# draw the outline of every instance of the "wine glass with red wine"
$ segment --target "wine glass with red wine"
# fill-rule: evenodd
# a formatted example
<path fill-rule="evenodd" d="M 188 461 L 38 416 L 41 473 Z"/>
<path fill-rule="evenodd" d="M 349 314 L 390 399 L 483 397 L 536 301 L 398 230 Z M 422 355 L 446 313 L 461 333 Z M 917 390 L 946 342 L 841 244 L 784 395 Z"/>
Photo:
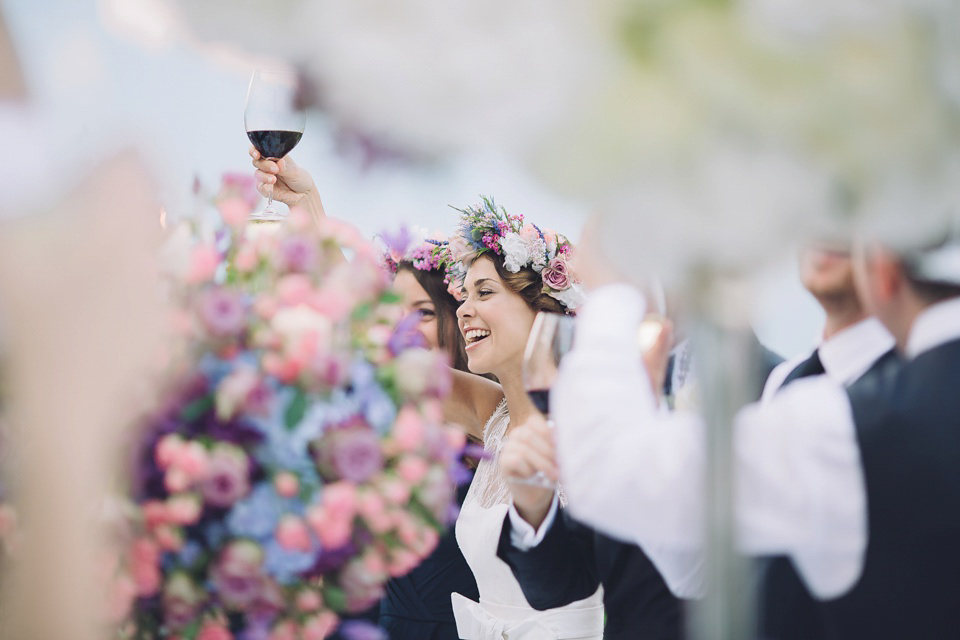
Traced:
<path fill-rule="evenodd" d="M 263 158 L 280 159 L 290 152 L 300 141 L 305 127 L 306 112 L 297 105 L 298 78 L 294 73 L 276 70 L 259 69 L 254 71 L 249 85 L 244 116 L 246 132 L 252 144 Z M 275 207 L 271 193 L 266 209 L 251 215 L 251 222 L 269 222 L 283 220 L 285 216 Z"/>
<path fill-rule="evenodd" d="M 535 407 L 547 420 L 548 425 L 553 426 L 550 416 L 550 391 L 556 378 L 561 360 L 573 345 L 575 322 L 573 317 L 555 313 L 539 312 L 536 316 L 529 335 L 524 354 L 522 375 L 525 389 Z M 541 471 L 527 478 L 510 478 L 511 482 L 555 489 L 554 483 L 547 479 Z"/>

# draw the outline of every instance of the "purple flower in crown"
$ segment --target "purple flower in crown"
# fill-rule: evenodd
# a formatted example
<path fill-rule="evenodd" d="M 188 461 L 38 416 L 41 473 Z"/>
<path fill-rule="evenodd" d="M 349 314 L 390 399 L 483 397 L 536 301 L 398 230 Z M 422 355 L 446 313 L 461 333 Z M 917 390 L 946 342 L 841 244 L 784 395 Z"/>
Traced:
<path fill-rule="evenodd" d="M 237 292 L 219 288 L 212 288 L 202 293 L 198 305 L 198 314 L 203 324 L 212 335 L 220 337 L 233 336 L 241 332 L 246 327 L 246 311 L 244 297 Z"/>

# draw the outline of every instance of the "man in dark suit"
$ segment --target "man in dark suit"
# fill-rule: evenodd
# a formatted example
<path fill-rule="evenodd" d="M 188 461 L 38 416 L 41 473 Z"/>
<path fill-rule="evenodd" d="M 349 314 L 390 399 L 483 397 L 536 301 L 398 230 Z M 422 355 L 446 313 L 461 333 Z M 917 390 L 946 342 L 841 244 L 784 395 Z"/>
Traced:
<path fill-rule="evenodd" d="M 698 558 L 680 559 L 691 563 L 690 580 L 667 584 L 654 562 L 639 546 L 613 538 L 574 520 L 558 505 L 559 499 L 549 491 L 513 486 L 514 495 L 519 498 L 505 519 L 498 548 L 498 556 L 511 568 L 531 606 L 541 610 L 563 606 L 588 597 L 602 584 L 607 621 L 603 636 L 608 640 L 630 639 L 679 640 L 684 637 L 683 596 L 691 595 L 699 589 Z M 677 387 L 691 381 L 684 371 L 689 371 L 690 351 L 685 341 L 670 358 L 664 382 L 664 394 L 667 399 L 674 397 Z M 757 400 L 771 371 L 784 361 L 750 335 L 757 383 L 753 400 Z M 508 443 L 501 455 L 501 465 L 508 476 L 521 474 L 511 471 L 511 460 L 517 456 L 550 453 L 540 448 L 549 443 L 529 441 L 522 435 Z M 676 563 L 677 558 L 666 558 L 667 562 Z M 532 525 L 539 525 L 539 531 L 533 531 Z"/>
<path fill-rule="evenodd" d="M 863 380 L 866 385 L 871 377 L 882 375 L 898 361 L 894 348 L 894 339 L 878 321 L 868 315 L 862 304 L 855 287 L 852 262 L 848 247 L 810 246 L 801 253 L 799 274 L 802 284 L 824 310 L 825 320 L 820 343 L 810 354 L 788 361 L 773 371 L 764 392 L 764 399 L 768 399 L 795 380 L 820 375 L 827 375 L 838 384 L 848 387 Z M 786 556 L 776 556 L 761 560 L 759 564 L 758 620 L 760 637 L 766 640 L 821 640 L 828 636 L 816 602 Z"/>

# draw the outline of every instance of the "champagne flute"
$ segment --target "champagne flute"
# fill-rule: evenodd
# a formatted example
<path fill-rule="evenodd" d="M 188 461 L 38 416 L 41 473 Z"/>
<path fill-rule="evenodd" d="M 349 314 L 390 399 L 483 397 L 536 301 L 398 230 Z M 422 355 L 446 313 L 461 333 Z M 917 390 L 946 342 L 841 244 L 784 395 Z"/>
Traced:
<path fill-rule="evenodd" d="M 263 158 L 278 160 L 291 151 L 301 139 L 305 126 L 306 112 L 295 104 L 299 84 L 295 73 L 275 70 L 258 69 L 253 72 L 248 91 L 244 116 L 245 129 L 251 142 Z M 251 214 L 251 222 L 274 222 L 283 220 L 286 216 L 273 205 L 272 190 L 265 210 Z"/>
<path fill-rule="evenodd" d="M 525 349 L 522 374 L 524 386 L 535 407 L 547 420 L 547 424 L 552 427 L 553 423 L 550 419 L 550 391 L 558 373 L 559 365 L 564 355 L 572 348 L 574 337 L 575 322 L 573 317 L 555 313 L 539 312 L 534 320 Z M 509 482 L 551 489 L 556 488 L 555 483 L 546 478 L 543 472 L 538 472 L 526 478 L 510 477 Z"/>
<path fill-rule="evenodd" d="M 656 342 L 663 330 L 667 316 L 665 291 L 659 279 L 651 278 L 641 287 L 646 303 L 646 312 L 639 325 L 638 332 L 638 338 L 640 347 L 643 352 L 649 351 Z"/>

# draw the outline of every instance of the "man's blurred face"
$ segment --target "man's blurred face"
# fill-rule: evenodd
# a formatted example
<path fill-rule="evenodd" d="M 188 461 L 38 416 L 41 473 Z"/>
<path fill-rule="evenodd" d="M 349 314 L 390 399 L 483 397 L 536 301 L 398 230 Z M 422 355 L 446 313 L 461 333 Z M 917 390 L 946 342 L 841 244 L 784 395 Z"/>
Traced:
<path fill-rule="evenodd" d="M 810 293 L 822 303 L 826 301 L 835 300 L 857 296 L 854 284 L 853 268 L 849 249 L 821 246 L 813 246 L 802 250 L 800 258 L 800 278 L 803 285 Z"/>

